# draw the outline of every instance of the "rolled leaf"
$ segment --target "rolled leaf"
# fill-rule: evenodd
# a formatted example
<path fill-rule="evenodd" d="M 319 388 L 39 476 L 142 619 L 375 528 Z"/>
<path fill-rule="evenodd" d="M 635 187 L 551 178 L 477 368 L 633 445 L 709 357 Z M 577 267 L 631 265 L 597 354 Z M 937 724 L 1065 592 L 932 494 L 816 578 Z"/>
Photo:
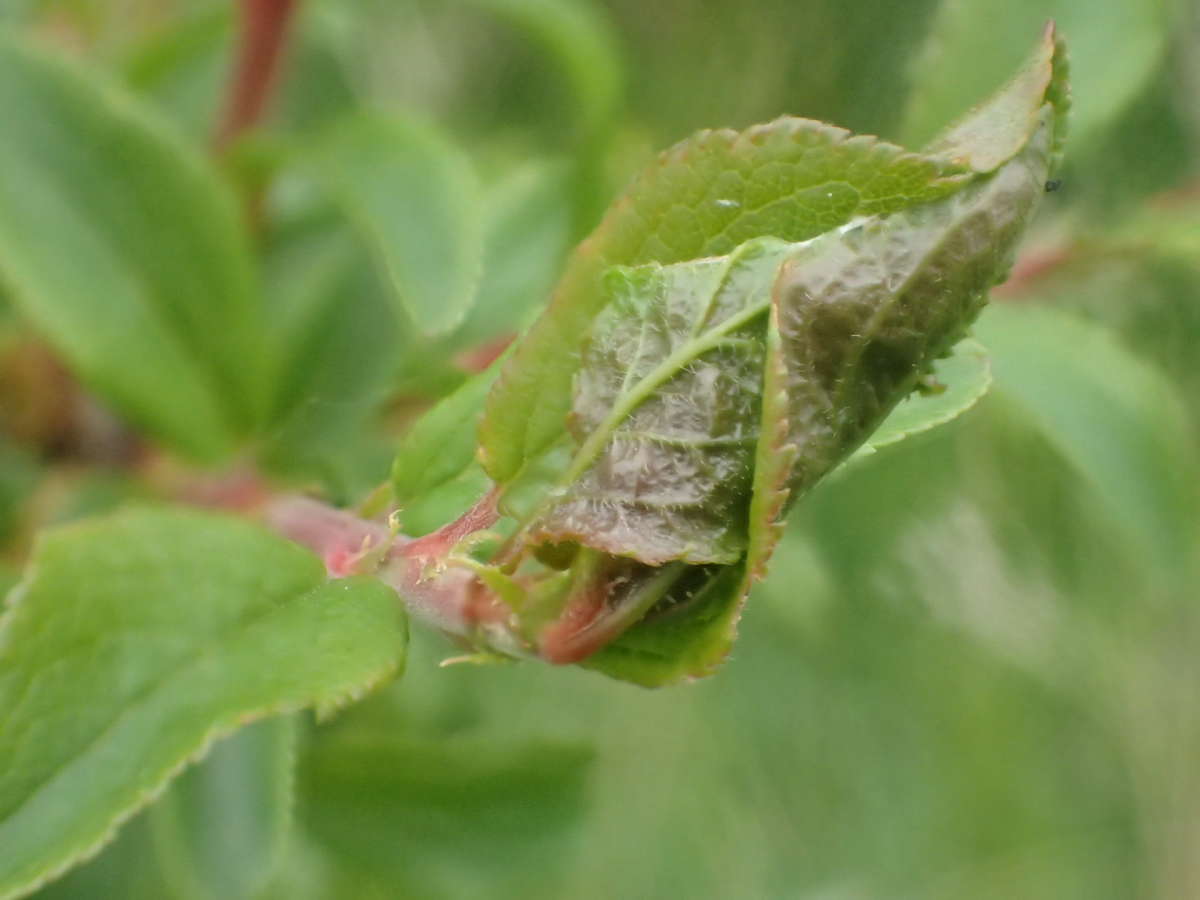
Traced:
<path fill-rule="evenodd" d="M 444 577 L 447 605 L 475 618 L 453 629 L 505 651 L 583 664 L 649 686 L 709 673 L 727 652 L 745 594 L 765 570 L 788 507 L 860 448 L 914 389 L 935 390 L 934 364 L 950 355 L 986 302 L 988 289 L 1003 279 L 1061 149 L 1066 92 L 1062 49 L 1050 27 L 1023 72 L 920 155 L 799 120 L 782 120 L 741 133 L 709 132 L 673 149 L 614 206 L 595 234 L 577 250 L 549 308 L 504 364 L 490 392 L 481 428 L 480 462 L 495 484 L 486 501 L 488 535 L 471 541 L 498 548 L 457 555 L 475 511 L 417 543 L 422 555 L 394 585 L 428 603 Z M 931 427 L 969 407 L 987 385 L 986 364 L 968 367 L 969 381 L 945 404 L 909 404 L 888 441 Z M 429 572 L 458 564 L 458 572 L 429 578 Z"/>
<path fill-rule="evenodd" d="M 654 564 L 670 561 L 735 563 L 745 548 L 745 519 L 758 426 L 765 335 L 772 278 L 793 245 L 768 239 L 747 243 L 728 257 L 668 267 L 654 266 L 612 270 L 607 280 L 613 299 L 597 319 L 578 374 L 571 428 L 582 445 L 565 477 L 569 484 L 539 522 L 533 534 L 547 541 L 575 540 L 597 549 Z"/>

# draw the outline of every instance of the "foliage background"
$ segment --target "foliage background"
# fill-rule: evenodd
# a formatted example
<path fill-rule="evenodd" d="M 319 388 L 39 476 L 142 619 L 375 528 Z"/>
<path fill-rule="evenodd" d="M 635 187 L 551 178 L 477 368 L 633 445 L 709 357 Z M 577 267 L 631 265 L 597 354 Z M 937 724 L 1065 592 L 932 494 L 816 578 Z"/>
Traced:
<path fill-rule="evenodd" d="M 406 678 L 328 723 L 259 724 L 223 745 L 99 858 L 38 895 L 63 898 L 235 896 L 270 879 L 258 894 L 282 897 L 493 897 L 1082 898 L 1193 897 L 1200 893 L 1200 707 L 1196 702 L 1200 349 L 1197 11 L 1170 0 L 920 0 L 916 2 L 600 0 L 310 0 L 300 11 L 276 106 L 264 129 L 229 153 L 227 173 L 247 190 L 267 182 L 260 242 L 270 321 L 291 374 L 264 454 L 280 477 L 316 483 L 347 501 L 384 479 L 396 436 L 414 413 L 462 380 L 461 354 L 517 328 L 539 304 L 567 250 L 650 153 L 703 126 L 740 126 L 794 112 L 917 146 L 1011 72 L 1046 17 L 1055 17 L 1071 48 L 1075 114 L 1062 188 L 1048 197 L 1014 275 L 976 331 L 993 352 L 996 386 L 979 407 L 954 424 L 886 450 L 823 486 L 796 511 L 770 578 L 750 602 L 734 657 L 712 680 L 652 693 L 578 671 L 536 666 L 436 668 L 452 647 L 417 628 Z M 468 219 L 485 229 L 480 300 L 461 326 L 433 340 L 392 307 L 367 244 L 321 193 L 322 163 L 294 154 L 380 114 L 435 133 L 479 179 Z M 75 389 L 29 323 L 0 300 L 0 581 L 20 563 L 32 527 L 106 509 L 159 483 L 91 433 L 81 446 L 59 401 Z M 200 147 L 209 139 L 229 64 L 233 18 L 226 4 L 204 0 L 2 0 L 2 21 L 59 45 L 129 86 Z M 299 772 L 248 802 L 246 786 L 275 770 L 277 729 L 299 728 Z"/>

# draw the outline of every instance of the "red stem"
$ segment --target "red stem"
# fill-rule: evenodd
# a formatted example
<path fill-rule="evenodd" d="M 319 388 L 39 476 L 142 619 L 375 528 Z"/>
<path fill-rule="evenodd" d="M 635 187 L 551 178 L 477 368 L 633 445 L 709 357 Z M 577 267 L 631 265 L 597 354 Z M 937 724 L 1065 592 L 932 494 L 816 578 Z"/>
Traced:
<path fill-rule="evenodd" d="M 260 122 L 268 105 L 275 83 L 289 24 L 297 5 L 296 0 L 239 0 L 240 26 L 236 61 L 214 140 L 216 147 L 221 150 L 242 133 L 252 128 Z"/>

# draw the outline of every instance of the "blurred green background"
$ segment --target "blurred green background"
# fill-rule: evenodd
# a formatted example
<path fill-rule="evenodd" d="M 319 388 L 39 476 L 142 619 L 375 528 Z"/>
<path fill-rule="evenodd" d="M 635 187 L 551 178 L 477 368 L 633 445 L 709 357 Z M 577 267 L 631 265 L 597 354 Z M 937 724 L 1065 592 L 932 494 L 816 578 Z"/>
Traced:
<path fill-rule="evenodd" d="M 1049 16 L 1070 45 L 1075 106 L 1061 189 L 1048 195 L 1014 272 L 976 330 L 993 355 L 996 385 L 981 405 L 953 424 L 880 453 L 830 480 L 797 508 L 769 580 L 751 597 L 733 659 L 707 682 L 652 693 L 581 671 L 530 665 L 436 667 L 455 648 L 419 628 L 405 678 L 322 727 L 302 722 L 297 783 L 277 786 L 282 820 L 294 804 L 295 830 L 261 852 L 278 861 L 263 896 L 294 898 L 1088 898 L 1200 897 L 1200 447 L 1200 101 L 1200 14 L 1173 0 L 656 0 L 310 0 L 300 5 L 275 104 L 263 128 L 231 149 L 225 167 L 248 192 L 263 184 L 262 273 L 279 330 L 303 336 L 282 426 L 264 442 L 273 473 L 349 502 L 383 479 L 403 424 L 464 378 L 463 354 L 517 330 L 542 303 L 567 249 L 590 229 L 612 196 L 653 153 L 703 126 L 743 126 L 791 112 L 918 146 L 1012 72 Z M 479 301 L 462 326 L 433 342 L 392 311 L 365 247 L 295 159 L 333 127 L 368 110 L 431 128 L 475 173 L 486 245 Z M 236 17 L 229 4 L 204 0 L 0 0 L 0 22 L 37 33 L 126 84 L 200 146 L 208 143 L 230 65 Z M 149 490 L 115 450 L 78 452 L 49 384 L 69 377 L 0 298 L 0 584 L 18 567 L 32 527 L 103 509 Z M 238 897 L 237 872 L 264 805 L 245 806 L 238 765 L 280 726 L 257 726 L 227 744 L 96 860 L 38 895 L 59 898 Z M 198 803 L 201 852 L 178 850 L 188 805 Z"/>

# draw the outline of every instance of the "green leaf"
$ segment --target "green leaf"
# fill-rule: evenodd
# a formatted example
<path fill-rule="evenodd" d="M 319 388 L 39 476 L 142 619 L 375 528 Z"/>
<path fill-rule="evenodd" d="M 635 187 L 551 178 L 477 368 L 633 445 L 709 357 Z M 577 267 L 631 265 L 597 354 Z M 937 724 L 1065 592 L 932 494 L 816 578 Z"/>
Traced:
<path fill-rule="evenodd" d="M 262 458 L 274 470 L 294 476 L 319 475 L 328 481 L 345 459 L 355 457 L 373 418 L 393 392 L 397 361 L 406 347 L 385 287 L 371 265 L 367 252 L 352 235 L 325 222 L 289 224 L 274 235 L 265 257 L 264 282 L 272 328 L 269 341 L 275 366 L 272 428 L 265 437 Z M 386 472 L 386 455 L 380 470 L 370 474 L 367 483 L 376 483 Z"/>
<path fill-rule="evenodd" d="M 1026 52 L 1029 36 L 1052 18 L 1071 44 L 1071 74 L 1077 96 L 1072 111 L 1072 126 L 1079 138 L 1078 146 L 1086 147 L 1104 127 L 1111 124 L 1137 98 L 1165 56 L 1172 16 L 1168 4 L 1148 3 L 1138 0 L 1111 0 L 1100 5 L 1084 0 L 968 0 L 940 5 L 922 51 L 915 55 L 911 68 L 909 102 L 901 137 L 914 147 L 923 144 L 1005 78 Z"/>
<path fill-rule="evenodd" d="M 768 563 L 783 531 L 783 518 L 787 509 L 793 472 L 800 448 L 790 441 L 791 431 L 787 385 L 788 372 L 779 327 L 779 306 L 773 303 L 766 340 L 762 393 L 760 435 L 756 446 L 752 492 L 747 527 L 748 534 L 744 580 L 739 589 L 739 602 L 744 601 L 754 583 L 765 577 Z M 732 628 L 728 637 L 732 644 Z"/>
<path fill-rule="evenodd" d="M 1051 161 L 1060 150 L 1066 89 L 1061 50 L 1048 28 L 1030 66 L 938 144 L 941 163 L 859 138 L 827 140 L 832 128 L 786 119 L 740 136 L 702 136 L 670 153 L 578 249 L 550 308 L 502 366 L 481 426 L 481 463 L 502 489 L 499 510 L 516 524 L 486 563 L 476 558 L 468 566 L 497 590 L 490 622 L 512 621 L 483 637 L 505 652 L 531 653 L 556 664 L 583 663 L 645 685 L 707 674 L 728 651 L 744 597 L 764 572 L 787 509 L 864 443 L 914 389 L 935 390 L 928 380 L 938 360 L 949 355 L 986 302 L 988 289 L 1006 277 L 1017 242 L 1042 196 Z M 987 385 L 977 357 L 956 389 L 940 402 L 905 408 L 882 444 L 939 424 L 970 406 Z M 574 397 L 553 434 L 547 418 L 558 402 L 545 391 L 568 380 Z M 793 241 L 753 237 L 730 248 L 725 242 L 761 228 L 792 232 Z M 762 192 L 747 212 L 739 199 L 720 197 L 748 185 Z M 458 544 L 462 531 L 477 528 L 468 513 L 445 538 Z M 729 215 L 718 230 L 698 196 Z M 819 196 L 794 189 L 815 170 Z M 895 180 L 898 153 L 916 180 Z M 797 160 L 786 150 L 822 133 Z M 728 149 L 744 140 L 751 163 Z M 614 259 L 643 258 L 641 265 L 611 264 Z"/>
<path fill-rule="evenodd" d="M 483 245 L 479 189 L 473 170 L 464 154 L 433 128 L 394 116 L 362 113 L 344 121 L 324 136 L 306 159 L 307 168 L 326 189 L 370 249 L 400 313 L 410 319 L 421 332 L 443 334 L 461 324 L 474 299 L 480 273 Z"/>
<path fill-rule="evenodd" d="M 647 617 L 584 662 L 585 667 L 651 688 L 709 675 L 725 659 L 733 645 L 742 606 L 753 585 L 765 576 L 770 558 L 782 534 L 783 517 L 790 495 L 788 484 L 800 448 L 788 442 L 786 375 L 778 333 L 769 329 L 767 340 L 767 362 L 763 393 L 761 434 L 775 437 L 758 441 L 754 465 L 754 484 L 748 517 L 746 558 L 742 564 L 713 570 L 688 602 Z M 959 344 L 954 355 L 935 366 L 935 372 L 948 383 L 944 393 L 933 395 L 913 394 L 898 407 L 859 455 L 878 440 L 881 447 L 940 425 L 968 409 L 986 392 L 990 379 L 987 357 L 979 343 L 968 340 Z"/>
<path fill-rule="evenodd" d="M 67 872 L 60 878 L 39 889 L 33 896 L 38 900 L 104 900 L 117 896 L 125 900 L 174 900 L 173 890 L 161 871 L 148 816 L 138 816 L 122 828 L 112 843 L 98 856 Z"/>
<path fill-rule="evenodd" d="M 946 200 L 880 218 L 819 238 L 789 260 L 776 288 L 788 381 L 792 441 L 800 448 L 792 480 L 793 502 L 871 435 L 939 357 L 951 349 L 982 308 L 990 288 L 1006 276 L 1017 241 L 1043 192 L 1051 140 L 1050 109 L 1043 107 L 1041 126 L 1023 151 L 992 176 L 982 178 Z"/>
<path fill-rule="evenodd" d="M 551 291 L 570 246 L 571 212 L 569 203 L 570 185 L 564 166 L 540 161 L 526 164 L 508 173 L 488 190 L 484 209 L 485 251 L 483 273 L 479 286 L 478 299 L 462 329 L 455 336 L 457 346 L 466 346 L 519 330 L 529 323 L 532 313 L 540 310 Z"/>
<path fill-rule="evenodd" d="M 412 534 L 425 534 L 439 527 L 460 513 L 486 492 L 490 483 L 476 460 L 477 435 L 475 425 L 482 413 L 485 399 L 500 370 L 498 362 L 469 380 L 423 415 L 403 438 L 393 464 L 392 479 L 394 501 L 400 511 L 403 527 Z"/>
<path fill-rule="evenodd" d="M 507 483 L 560 436 L 571 401 L 570 386 L 578 365 L 577 345 L 603 304 L 602 274 L 613 265 L 666 264 L 726 254 L 748 240 L 765 235 L 791 241 L 807 240 L 859 216 L 882 214 L 947 195 L 961 186 L 965 176 L 948 162 L 924 158 L 892 145 L 809 120 L 786 118 L 739 133 L 729 130 L 702 132 L 664 153 L 611 208 L 594 233 L 575 250 L 548 309 L 522 340 L 491 395 L 481 433 L 483 464 L 496 483 Z"/>
<path fill-rule="evenodd" d="M 991 172 L 1020 152 L 1038 128 L 1042 106 L 1048 101 L 1054 108 L 1052 151 L 1057 157 L 1065 136 L 1065 122 L 1069 100 L 1066 91 L 1066 69 L 1065 48 L 1057 39 L 1053 23 L 1046 25 L 1042 38 L 1030 58 L 1007 85 L 953 126 L 925 149 L 929 153 L 949 156 L 978 172 Z"/>
<path fill-rule="evenodd" d="M 251 725 L 216 745 L 204 761 L 183 773 L 149 812 L 159 864 L 180 897 L 219 900 L 257 896 L 270 879 L 279 862 L 291 826 L 296 746 L 296 720 L 292 717 L 280 717 Z"/>
<path fill-rule="evenodd" d="M 972 338 L 957 343 L 949 357 L 934 362 L 932 380 L 935 389 L 915 391 L 899 404 L 848 462 L 871 455 L 883 448 L 951 421 L 974 407 L 987 392 L 992 384 L 991 364 L 987 349 Z"/>
<path fill-rule="evenodd" d="M 678 559 L 693 564 L 738 562 L 744 552 L 765 360 L 766 313 L 774 296 L 778 307 L 791 430 L 788 442 L 797 452 L 790 488 L 794 500 L 862 443 L 941 355 L 951 348 L 981 308 L 989 288 L 1004 277 L 1015 242 L 1043 191 L 1050 137 L 1047 116 L 1026 150 L 995 175 L 940 201 L 875 219 L 796 245 L 770 240 L 747 243 L 728 257 L 674 265 L 610 270 L 605 284 L 611 298 L 593 324 L 576 378 L 571 427 L 579 447 L 529 531 L 532 542 L 570 542 L 655 565 Z"/>
<path fill-rule="evenodd" d="M 1049 308 L 1000 306 L 980 321 L 979 334 L 992 352 L 997 393 L 1016 403 L 1032 417 L 1046 438 L 1092 486 L 1113 517 L 1163 570 L 1173 569 L 1192 559 L 1200 520 L 1200 497 L 1193 474 L 1199 464 L 1196 435 L 1178 394 L 1162 373 L 1121 346 L 1107 329 Z"/>
<path fill-rule="evenodd" d="M 652 612 L 583 662 L 583 666 L 615 678 L 648 687 L 657 687 L 710 675 L 727 656 L 732 643 L 744 593 L 745 569 L 740 565 L 693 569 L 697 581 L 673 593 L 661 612 Z"/>
<path fill-rule="evenodd" d="M 46 532 L 37 547 L 26 578 L 11 596 L 0 632 L 0 897 L 19 897 L 96 852 L 128 817 L 156 796 L 171 777 L 218 738 L 254 719 L 310 706 L 331 710 L 395 673 L 403 657 L 406 630 L 392 592 L 371 579 L 326 582 L 323 565 L 307 551 L 236 519 L 194 511 L 144 510 Z"/>
<path fill-rule="evenodd" d="M 793 245 L 767 239 L 746 244 L 727 257 L 665 267 L 615 268 L 608 273 L 605 288 L 611 299 L 597 318 L 586 345 L 577 379 L 571 426 L 579 445 L 548 506 L 532 527 L 532 539 L 554 543 L 569 541 L 655 565 L 678 559 L 692 564 L 737 562 L 746 547 L 745 519 L 758 426 L 766 322 L 774 276 Z"/>
<path fill-rule="evenodd" d="M 0 39 L 0 117 L 13 124 L 0 140 L 0 275 L 8 284 L 19 307 L 91 387 L 136 423 L 187 454 L 206 460 L 222 456 L 259 421 L 263 386 L 258 363 L 261 322 L 244 231 L 230 193 L 203 159 L 136 103 L 92 71 L 83 71 L 4 35 Z"/>
<path fill-rule="evenodd" d="M 790 495 L 789 485 L 800 448 L 790 441 L 786 367 L 778 324 L 778 305 L 772 304 L 765 340 L 760 426 L 754 454 L 753 484 L 746 525 L 747 536 L 745 557 L 739 565 L 709 569 L 693 594 L 673 608 L 668 606 L 659 614 L 645 618 L 585 662 L 585 666 L 646 687 L 656 687 L 709 675 L 725 660 L 734 643 L 741 610 L 752 587 L 766 576 L 768 563 L 783 532 L 783 519 Z"/>
<path fill-rule="evenodd" d="M 209 138 L 220 109 L 221 89 L 232 61 L 233 17 L 229 8 L 210 8 L 172 22 L 168 27 L 153 30 L 147 38 L 135 45 L 122 67 L 127 81 L 131 87 L 154 102 L 191 139 L 198 142 Z"/>

